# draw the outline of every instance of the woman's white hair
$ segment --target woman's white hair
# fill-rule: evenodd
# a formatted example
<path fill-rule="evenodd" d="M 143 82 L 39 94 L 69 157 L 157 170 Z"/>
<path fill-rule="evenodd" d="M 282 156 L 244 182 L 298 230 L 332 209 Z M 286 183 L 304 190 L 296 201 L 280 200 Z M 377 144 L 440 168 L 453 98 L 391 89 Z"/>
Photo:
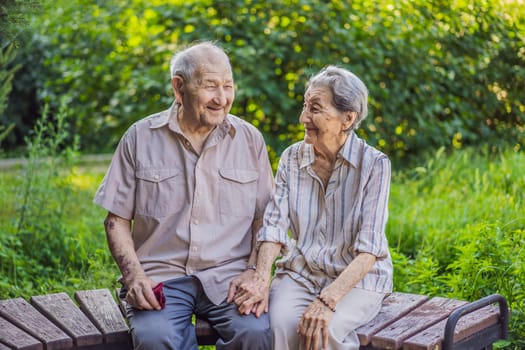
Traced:
<path fill-rule="evenodd" d="M 353 73 L 345 69 L 333 65 L 329 65 L 309 79 L 306 88 L 323 86 L 329 88 L 332 93 L 332 103 L 336 109 L 342 112 L 355 112 L 357 116 L 350 130 L 358 128 L 360 124 L 366 117 L 368 113 L 368 90 L 363 82 Z"/>

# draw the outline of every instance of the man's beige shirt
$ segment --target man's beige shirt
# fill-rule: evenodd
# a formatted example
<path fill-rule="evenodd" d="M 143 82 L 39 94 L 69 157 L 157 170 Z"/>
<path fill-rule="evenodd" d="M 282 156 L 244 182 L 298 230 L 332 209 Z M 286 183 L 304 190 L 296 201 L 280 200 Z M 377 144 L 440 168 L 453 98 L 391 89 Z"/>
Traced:
<path fill-rule="evenodd" d="M 230 281 L 245 269 L 252 246 L 252 232 L 251 227 L 253 220 L 262 218 L 265 207 L 271 196 L 273 184 L 272 172 L 265 143 L 261 133 L 252 125 L 232 115 L 228 115 L 223 123 L 211 132 L 200 155 L 195 152 L 190 143 L 184 136 L 175 117 L 177 108 L 174 104 L 170 109 L 143 119 L 132 125 L 120 141 L 108 170 L 95 196 L 94 202 L 116 215 L 133 221 L 132 236 L 139 260 L 147 275 L 157 282 L 165 281 L 183 276 L 194 275 L 200 280 L 209 299 L 216 304 L 223 302 L 227 295 Z"/>

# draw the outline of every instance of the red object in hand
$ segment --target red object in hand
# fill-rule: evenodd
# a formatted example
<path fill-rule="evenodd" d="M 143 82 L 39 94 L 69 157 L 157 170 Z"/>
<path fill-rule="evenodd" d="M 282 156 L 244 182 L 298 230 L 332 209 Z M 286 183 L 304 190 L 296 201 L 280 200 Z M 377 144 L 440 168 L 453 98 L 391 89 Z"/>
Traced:
<path fill-rule="evenodd" d="M 166 300 L 163 291 L 163 284 L 162 282 L 158 284 L 153 288 L 153 290 L 154 294 L 161 307 L 161 309 L 164 309 Z"/>

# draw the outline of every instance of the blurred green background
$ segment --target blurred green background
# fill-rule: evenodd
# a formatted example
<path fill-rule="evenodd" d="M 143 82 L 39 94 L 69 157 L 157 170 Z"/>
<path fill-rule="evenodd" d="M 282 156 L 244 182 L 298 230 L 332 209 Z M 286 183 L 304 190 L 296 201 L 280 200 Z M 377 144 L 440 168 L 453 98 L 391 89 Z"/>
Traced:
<path fill-rule="evenodd" d="M 293 1 L 285 0 L 167 1 L 106 1 L 58 0 L 19 9 L 33 11 L 25 30 L 14 32 L 19 47 L 17 56 L 11 65 L 20 64 L 6 108 L 0 115 L 0 125 L 16 124 L 1 144 L 8 153 L 17 151 L 46 104 L 55 112 L 63 99 L 74 112 L 71 130 L 80 137 L 80 149 L 89 153 L 112 152 L 124 130 L 137 119 L 166 108 L 172 101 L 168 64 L 171 56 L 178 47 L 199 40 L 215 40 L 230 53 L 238 92 L 232 112 L 250 121 L 264 132 L 272 153 L 277 157 L 287 144 L 302 138 L 302 129 L 297 125 L 306 79 L 326 64 L 337 64 L 348 68 L 361 77 L 370 90 L 370 115 L 359 133 L 395 160 L 403 162 L 440 146 L 459 147 L 489 142 L 492 147 L 523 147 L 525 111 L 525 6 L 522 1 L 351 1 Z M 16 4 L 37 3 L 9 0 Z M 10 40 L 4 38 L 2 47 Z"/>

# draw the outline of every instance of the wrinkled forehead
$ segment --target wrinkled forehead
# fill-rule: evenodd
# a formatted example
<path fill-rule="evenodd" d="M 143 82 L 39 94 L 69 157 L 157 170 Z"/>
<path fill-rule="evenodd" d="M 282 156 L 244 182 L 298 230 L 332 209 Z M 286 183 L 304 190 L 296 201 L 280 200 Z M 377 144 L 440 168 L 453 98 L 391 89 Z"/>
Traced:
<path fill-rule="evenodd" d="M 227 81 L 225 80 L 233 80 L 233 76 L 231 68 L 229 65 L 225 65 L 213 63 L 202 63 L 197 66 L 195 73 L 195 78 L 200 81 L 204 79 L 215 79 Z"/>
<path fill-rule="evenodd" d="M 304 95 L 304 98 L 305 102 L 320 102 L 331 103 L 332 97 L 332 93 L 329 87 L 328 86 L 320 85 L 316 85 L 314 86 L 310 86 L 306 91 Z"/>
<path fill-rule="evenodd" d="M 195 73 L 197 79 L 201 79 L 208 75 L 213 75 L 219 78 L 226 80 L 232 80 L 233 78 L 232 68 L 228 59 L 224 54 L 216 52 L 209 50 L 202 50 L 199 56 L 197 64 Z"/>

